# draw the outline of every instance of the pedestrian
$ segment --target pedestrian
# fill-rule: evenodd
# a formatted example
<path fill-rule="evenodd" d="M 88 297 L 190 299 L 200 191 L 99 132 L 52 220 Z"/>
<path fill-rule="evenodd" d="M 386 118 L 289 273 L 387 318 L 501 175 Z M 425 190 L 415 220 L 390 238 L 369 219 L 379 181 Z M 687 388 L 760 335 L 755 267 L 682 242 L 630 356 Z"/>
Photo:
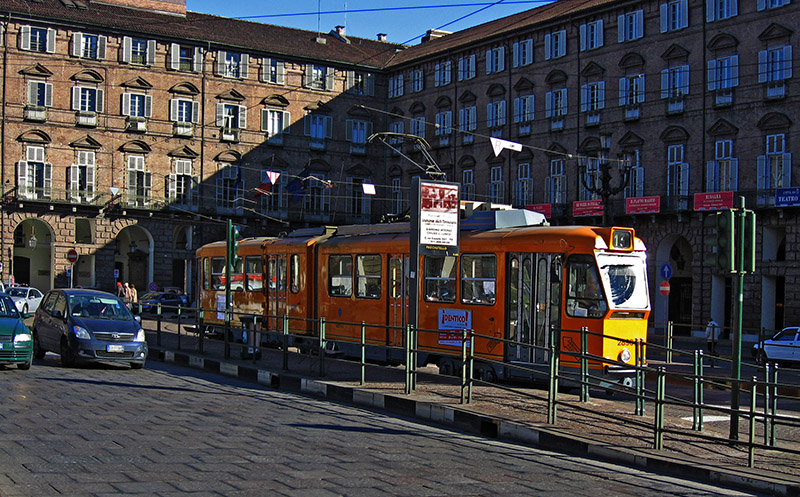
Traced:
<path fill-rule="evenodd" d="M 709 354 L 713 356 L 717 355 L 717 344 L 720 334 L 721 329 L 718 323 L 712 319 L 707 325 L 706 330 L 706 334 L 707 346 Z"/>
<path fill-rule="evenodd" d="M 124 298 L 125 296 L 125 291 L 122 282 L 117 282 L 117 296 L 120 298 Z"/>
<path fill-rule="evenodd" d="M 123 302 L 128 303 L 130 303 L 131 293 L 130 287 L 128 282 L 125 282 L 123 286 Z"/>
<path fill-rule="evenodd" d="M 134 283 L 130 283 L 130 302 L 133 304 L 138 302 L 138 292 L 135 287 Z"/>

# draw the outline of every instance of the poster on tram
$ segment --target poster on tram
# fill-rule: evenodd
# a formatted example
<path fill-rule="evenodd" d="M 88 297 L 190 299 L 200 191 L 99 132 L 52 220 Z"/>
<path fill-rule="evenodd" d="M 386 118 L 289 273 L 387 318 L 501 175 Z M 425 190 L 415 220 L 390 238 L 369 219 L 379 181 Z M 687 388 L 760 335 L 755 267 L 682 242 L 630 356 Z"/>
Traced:
<path fill-rule="evenodd" d="M 442 255 L 454 255 L 458 253 L 459 235 L 459 184 L 430 181 L 420 181 L 419 200 L 419 245 L 421 254 Z"/>

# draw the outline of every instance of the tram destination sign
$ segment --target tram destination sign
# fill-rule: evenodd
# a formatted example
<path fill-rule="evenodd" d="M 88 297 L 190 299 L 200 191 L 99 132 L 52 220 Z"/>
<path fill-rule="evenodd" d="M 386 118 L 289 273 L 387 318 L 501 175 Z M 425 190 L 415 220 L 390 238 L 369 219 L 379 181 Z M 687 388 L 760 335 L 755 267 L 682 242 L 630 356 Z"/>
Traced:
<path fill-rule="evenodd" d="M 457 255 L 459 251 L 459 219 L 460 215 L 459 184 L 434 181 L 420 180 L 417 195 L 417 222 L 415 227 L 418 238 L 419 250 L 420 254 L 433 255 Z"/>

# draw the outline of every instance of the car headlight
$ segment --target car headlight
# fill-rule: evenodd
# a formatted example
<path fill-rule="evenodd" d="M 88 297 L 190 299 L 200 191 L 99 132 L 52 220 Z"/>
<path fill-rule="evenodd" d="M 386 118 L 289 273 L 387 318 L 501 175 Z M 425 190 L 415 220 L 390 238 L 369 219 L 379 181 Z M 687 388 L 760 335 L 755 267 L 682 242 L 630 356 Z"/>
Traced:
<path fill-rule="evenodd" d="M 624 363 L 628 363 L 631 361 L 632 355 L 628 348 L 623 348 L 620 352 L 618 357 L 619 361 Z"/>
<path fill-rule="evenodd" d="M 145 335 L 145 331 L 142 329 L 140 329 L 137 333 L 135 339 L 135 341 L 139 342 L 143 342 L 146 341 Z"/>
<path fill-rule="evenodd" d="M 32 339 L 31 334 L 27 333 L 21 333 L 23 334 L 18 334 L 14 336 L 14 344 L 17 345 L 17 344 L 21 345 L 29 343 Z"/>
<path fill-rule="evenodd" d="M 75 333 L 76 338 L 83 339 L 91 339 L 89 332 L 85 329 L 77 325 L 73 327 L 74 335 Z"/>

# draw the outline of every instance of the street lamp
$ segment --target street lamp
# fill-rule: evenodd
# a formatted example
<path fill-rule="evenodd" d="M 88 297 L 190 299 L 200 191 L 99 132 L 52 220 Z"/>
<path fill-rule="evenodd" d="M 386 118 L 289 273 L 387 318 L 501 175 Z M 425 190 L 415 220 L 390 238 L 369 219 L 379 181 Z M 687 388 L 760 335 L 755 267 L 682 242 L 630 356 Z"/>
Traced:
<path fill-rule="evenodd" d="M 586 163 L 583 161 L 579 167 L 579 171 L 582 183 L 586 190 L 601 197 L 603 209 L 603 218 L 602 222 L 603 226 L 609 226 L 609 216 L 608 211 L 610 198 L 624 190 L 629 183 L 630 175 L 630 167 L 627 161 L 617 161 L 619 181 L 618 186 L 612 186 L 611 181 L 611 167 L 609 163 L 608 158 L 611 143 L 611 139 L 610 135 L 605 134 L 600 136 L 600 141 L 601 145 L 597 159 L 597 172 L 599 176 L 595 175 L 588 177 Z"/>
<path fill-rule="evenodd" d="M 137 248 L 137 243 L 136 245 L 135 241 L 131 241 L 129 246 L 130 248 L 130 252 L 133 253 L 135 252 Z"/>
<path fill-rule="evenodd" d="M 29 248 L 35 248 L 37 244 L 38 240 L 35 234 L 35 231 L 32 230 L 31 236 L 28 240 L 28 244 Z"/>

